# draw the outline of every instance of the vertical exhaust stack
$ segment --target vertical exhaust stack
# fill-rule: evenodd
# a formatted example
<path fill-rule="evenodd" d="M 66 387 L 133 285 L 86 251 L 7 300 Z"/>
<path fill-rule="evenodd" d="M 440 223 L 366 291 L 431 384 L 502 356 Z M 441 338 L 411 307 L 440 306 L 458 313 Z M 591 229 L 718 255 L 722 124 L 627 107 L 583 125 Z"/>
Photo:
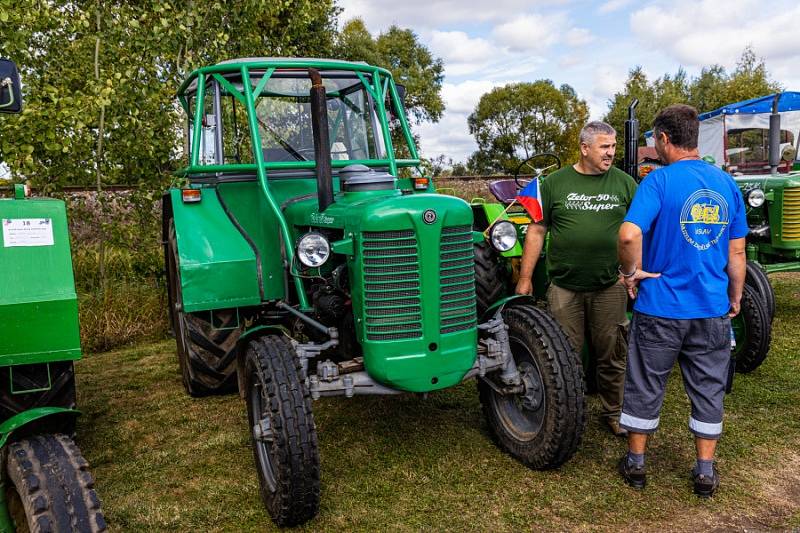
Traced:
<path fill-rule="evenodd" d="M 327 207 L 333 203 L 333 195 L 331 161 L 327 108 L 326 91 L 319 71 L 310 67 L 308 71 L 312 84 L 310 91 L 310 105 L 318 191 L 319 212 L 323 212 Z"/>
<path fill-rule="evenodd" d="M 777 93 L 773 101 L 772 112 L 770 116 L 769 143 L 769 159 L 770 171 L 772 175 L 778 174 L 778 167 L 781 158 L 780 141 L 781 118 L 778 110 L 781 93 Z"/>
<path fill-rule="evenodd" d="M 639 178 L 638 169 L 638 146 L 639 124 L 635 114 L 635 109 L 639 103 L 639 99 L 634 99 L 628 109 L 628 120 L 626 120 L 624 128 L 624 140 L 625 144 L 624 161 L 624 166 L 623 170 L 638 182 Z"/>

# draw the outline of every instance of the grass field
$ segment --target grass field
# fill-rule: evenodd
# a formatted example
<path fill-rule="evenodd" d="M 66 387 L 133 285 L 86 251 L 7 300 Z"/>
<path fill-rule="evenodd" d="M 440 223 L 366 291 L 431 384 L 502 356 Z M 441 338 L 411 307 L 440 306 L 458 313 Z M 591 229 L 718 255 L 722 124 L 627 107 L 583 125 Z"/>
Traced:
<path fill-rule="evenodd" d="M 688 473 L 693 460 L 693 442 L 686 427 L 689 407 L 677 372 L 671 377 L 660 429 L 649 448 L 647 489 L 638 493 L 624 486 L 615 474 L 615 464 L 626 445 L 600 428 L 598 398 L 588 397 L 590 423 L 577 455 L 558 471 L 538 472 L 526 469 L 491 444 L 473 382 L 422 399 L 415 396 L 321 400 L 314 404 L 322 464 L 322 499 L 320 515 L 303 529 L 310 531 L 521 530 L 610 530 L 791 529 L 800 527 L 800 281 L 798 274 L 772 275 L 778 301 L 771 352 L 765 363 L 751 375 L 737 375 L 733 393 L 726 398 L 725 433 L 717 453 L 723 486 L 711 501 L 694 498 Z M 78 363 L 79 405 L 85 415 L 79 420 L 78 441 L 92 468 L 108 521 L 113 531 L 270 531 L 274 529 L 261 504 L 246 423 L 245 406 L 236 395 L 192 400 L 184 393 L 179 379 L 172 340 L 86 357 Z"/>

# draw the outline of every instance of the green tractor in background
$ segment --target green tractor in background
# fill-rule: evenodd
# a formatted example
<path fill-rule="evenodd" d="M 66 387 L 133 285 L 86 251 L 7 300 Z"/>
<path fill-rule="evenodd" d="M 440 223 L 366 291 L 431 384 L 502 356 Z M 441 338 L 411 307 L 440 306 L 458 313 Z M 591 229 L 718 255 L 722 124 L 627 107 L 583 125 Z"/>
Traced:
<path fill-rule="evenodd" d="M 81 357 L 77 299 L 74 282 L 64 201 L 52 199 L 27 199 L 24 185 L 14 185 L 12 198 L 0 199 L 0 268 L 3 278 L 0 293 L 0 454 L 2 458 L 0 493 L 0 531 L 67 532 L 95 532 L 107 529 L 87 463 L 73 441 L 77 416 L 75 376 L 73 362 Z M 0 60 L 0 113 L 20 113 L 22 105 L 19 76 L 15 65 L 7 60 Z"/>
<path fill-rule="evenodd" d="M 274 522 L 283 527 L 303 523 L 317 514 L 320 500 L 319 444 L 310 401 L 325 396 L 427 394 L 475 378 L 489 430 L 500 447 L 533 469 L 556 468 L 577 450 L 585 425 L 582 367 L 557 323 L 529 297 L 508 296 L 477 305 L 474 244 L 504 253 L 517 245 L 517 230 L 508 222 L 484 228 L 464 200 L 436 193 L 428 179 L 411 174 L 420 163 L 403 107 L 403 90 L 386 70 L 361 63 L 316 59 L 257 58 L 228 61 L 192 72 L 177 94 L 189 117 L 189 166 L 179 173 L 185 182 L 163 196 L 163 236 L 170 312 L 183 384 L 192 397 L 237 390 L 245 401 L 262 498 Z M 398 159 L 393 142 L 405 143 L 410 159 Z"/>

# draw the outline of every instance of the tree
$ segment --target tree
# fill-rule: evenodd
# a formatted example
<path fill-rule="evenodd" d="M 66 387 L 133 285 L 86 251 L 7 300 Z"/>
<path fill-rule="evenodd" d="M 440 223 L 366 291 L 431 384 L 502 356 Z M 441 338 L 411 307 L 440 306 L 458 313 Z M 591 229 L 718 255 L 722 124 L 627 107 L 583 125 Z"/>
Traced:
<path fill-rule="evenodd" d="M 406 110 L 416 124 L 426 121 L 437 122 L 441 117 L 444 110 L 444 103 L 441 96 L 441 87 L 444 77 L 443 72 L 444 68 L 442 59 L 436 57 L 420 42 L 413 31 L 392 26 L 376 38 L 372 37 L 361 19 L 357 18 L 347 22 L 337 37 L 334 52 L 337 58 L 364 62 L 385 68 L 391 72 L 396 82 L 406 86 Z"/>
<path fill-rule="evenodd" d="M 566 84 L 557 89 L 551 80 L 539 80 L 534 82 L 516 83 L 496 88 L 482 96 L 474 112 L 468 117 L 468 126 L 478 145 L 478 150 L 469 158 L 468 165 L 472 172 L 483 174 L 500 172 L 511 173 L 520 162 L 538 152 L 555 152 L 565 164 L 577 160 L 579 131 L 588 120 L 588 107 L 585 101 L 578 98 L 573 88 Z"/>
<path fill-rule="evenodd" d="M 644 144 L 644 132 L 649 130 L 658 111 L 669 105 L 677 103 L 687 103 L 695 107 L 700 113 L 714 110 L 728 104 L 773 93 L 782 89 L 779 83 L 770 80 L 764 61 L 757 58 L 752 48 L 748 47 L 743 52 L 733 73 L 729 75 L 721 65 L 715 65 L 703 68 L 699 76 L 690 80 L 682 68 L 673 76 L 666 74 L 651 83 L 640 66 L 632 69 L 622 91 L 615 94 L 609 102 L 609 111 L 603 119 L 616 128 L 618 132 L 622 132 L 628 115 L 628 107 L 635 97 L 640 100 L 636 111 L 640 126 L 639 144 Z M 623 151 L 618 150 L 616 159 L 621 160 Z"/>

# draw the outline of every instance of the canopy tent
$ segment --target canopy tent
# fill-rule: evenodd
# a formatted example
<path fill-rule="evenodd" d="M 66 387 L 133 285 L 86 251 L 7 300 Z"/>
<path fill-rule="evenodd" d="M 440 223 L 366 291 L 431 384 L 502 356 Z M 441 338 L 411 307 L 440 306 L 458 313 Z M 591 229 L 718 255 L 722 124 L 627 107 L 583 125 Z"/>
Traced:
<path fill-rule="evenodd" d="M 769 129 L 769 116 L 772 112 L 772 108 L 775 94 L 765 96 L 727 105 L 713 111 L 699 115 L 700 125 L 698 144 L 701 157 L 711 156 L 719 167 L 727 163 L 727 132 L 731 130 L 746 129 Z M 781 116 L 781 129 L 791 132 L 794 146 L 797 147 L 800 139 L 800 92 L 785 92 L 780 94 L 778 105 L 778 111 Z M 645 135 L 647 146 L 655 146 L 652 131 L 647 131 Z"/>

